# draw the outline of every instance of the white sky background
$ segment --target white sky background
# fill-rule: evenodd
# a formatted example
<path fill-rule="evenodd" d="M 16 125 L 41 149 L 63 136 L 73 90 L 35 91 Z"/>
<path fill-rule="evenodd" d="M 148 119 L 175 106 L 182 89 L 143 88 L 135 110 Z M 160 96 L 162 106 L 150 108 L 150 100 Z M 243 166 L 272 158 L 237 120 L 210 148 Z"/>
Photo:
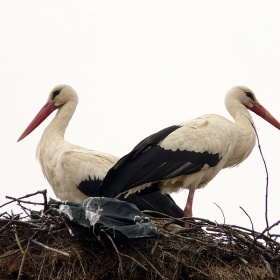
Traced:
<path fill-rule="evenodd" d="M 46 188 L 49 196 L 55 197 L 43 175 L 38 162 L 35 158 L 36 147 L 44 128 L 56 114 L 51 115 L 42 125 L 20 143 L 15 142 L 44 104 L 51 89 L 57 84 L 68 83 L 78 92 L 80 103 L 66 133 L 66 139 L 74 144 L 120 156 L 126 154 L 143 138 L 165 127 L 208 113 L 215 113 L 231 118 L 224 107 L 224 97 L 229 88 L 240 83 L 251 88 L 262 104 L 279 120 L 280 82 L 280 1 L 274 1 L 75 1 L 9 1 L 0 1 L 0 42 L 1 146 L 1 181 L 0 204 L 6 202 L 5 195 L 17 197 Z M 224 170 L 205 188 L 196 192 L 194 202 L 194 215 L 222 223 L 223 217 L 215 202 L 223 209 L 227 223 L 251 227 L 249 220 L 239 207 L 243 207 L 251 217 L 257 231 L 265 228 L 264 210 L 266 174 L 257 145 L 250 157 L 237 168 Z M 280 193 L 279 150 L 280 131 L 253 114 L 258 129 L 262 150 L 269 170 L 269 220 L 271 224 L 280 219 L 279 206 Z M 188 191 L 182 191 L 172 197 L 184 209 Z"/>

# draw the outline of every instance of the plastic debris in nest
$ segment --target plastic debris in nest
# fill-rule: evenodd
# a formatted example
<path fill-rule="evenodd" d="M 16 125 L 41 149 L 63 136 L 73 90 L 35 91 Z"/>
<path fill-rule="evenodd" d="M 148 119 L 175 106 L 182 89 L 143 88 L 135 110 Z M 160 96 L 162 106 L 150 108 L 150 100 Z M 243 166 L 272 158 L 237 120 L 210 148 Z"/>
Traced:
<path fill-rule="evenodd" d="M 158 237 L 158 233 L 156 225 L 142 214 L 142 212 L 133 204 L 112 198 L 100 197 L 90 197 L 79 203 L 70 201 L 60 202 L 54 200 L 50 203 L 60 203 L 59 208 L 60 214 L 70 221 L 85 227 L 92 227 L 95 229 L 105 229 L 103 230 L 111 229 L 120 232 L 129 238 Z"/>

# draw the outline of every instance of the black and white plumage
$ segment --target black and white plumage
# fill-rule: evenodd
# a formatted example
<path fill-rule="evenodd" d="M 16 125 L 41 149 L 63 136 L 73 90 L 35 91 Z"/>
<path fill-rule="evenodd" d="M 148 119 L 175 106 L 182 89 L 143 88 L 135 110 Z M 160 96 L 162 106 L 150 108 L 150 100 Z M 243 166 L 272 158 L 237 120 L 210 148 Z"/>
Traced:
<path fill-rule="evenodd" d="M 236 86 L 229 90 L 225 99 L 225 104 L 227 109 L 236 122 L 233 122 L 221 116 L 212 114 L 202 116 L 164 129 L 144 139 L 129 153 L 120 159 L 108 172 L 103 181 L 98 193 L 103 196 L 116 197 L 121 194 L 129 195 L 136 192 L 147 193 L 160 189 L 164 193 L 175 192 L 182 188 L 190 191 L 184 213 L 186 217 L 192 216 L 192 203 L 195 190 L 204 186 L 209 182 L 224 168 L 238 165 L 248 157 L 255 145 L 256 139 L 255 126 L 248 109 L 254 112 L 279 129 L 280 124 L 257 100 L 253 92 L 245 86 Z"/>
<path fill-rule="evenodd" d="M 75 202 L 79 202 L 90 196 L 97 196 L 98 189 L 108 170 L 117 162 L 118 158 L 109 154 L 84 148 L 65 141 L 64 136 L 67 127 L 75 111 L 78 102 L 78 98 L 77 94 L 73 88 L 67 85 L 58 85 L 50 93 L 46 103 L 23 133 L 18 140 L 19 141 L 23 139 L 44 121 L 53 111 L 58 110 L 56 116 L 46 128 L 37 147 L 37 154 L 43 173 L 47 179 L 57 197 L 62 200 L 67 200 Z M 183 210 L 178 206 L 169 195 L 162 195 L 159 191 L 150 196 L 144 196 L 134 195 L 126 199 L 127 201 L 135 204 L 141 210 L 152 210 L 160 212 L 176 217 L 183 217 Z"/>

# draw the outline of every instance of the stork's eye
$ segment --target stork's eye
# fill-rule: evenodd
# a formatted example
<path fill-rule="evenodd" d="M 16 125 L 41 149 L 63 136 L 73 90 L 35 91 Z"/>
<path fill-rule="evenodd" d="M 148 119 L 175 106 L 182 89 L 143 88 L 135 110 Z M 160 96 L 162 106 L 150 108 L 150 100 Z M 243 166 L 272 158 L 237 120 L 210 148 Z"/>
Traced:
<path fill-rule="evenodd" d="M 53 101 L 55 97 L 60 93 L 61 89 L 57 90 L 56 89 L 53 93 L 52 99 Z"/>
<path fill-rule="evenodd" d="M 253 102 L 254 100 L 254 98 L 251 92 L 245 92 L 246 96 L 249 97 Z"/>

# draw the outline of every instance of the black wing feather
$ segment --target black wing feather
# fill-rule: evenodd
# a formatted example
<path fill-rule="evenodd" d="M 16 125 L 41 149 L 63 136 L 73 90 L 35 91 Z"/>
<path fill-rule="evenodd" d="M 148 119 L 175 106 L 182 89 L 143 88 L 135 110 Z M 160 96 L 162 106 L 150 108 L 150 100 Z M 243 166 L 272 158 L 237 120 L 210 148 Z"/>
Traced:
<path fill-rule="evenodd" d="M 216 165 L 220 161 L 220 157 L 218 153 L 212 154 L 206 151 L 202 152 L 186 151 L 177 150 L 175 151 L 162 149 L 158 144 L 174 131 L 180 128 L 182 126 L 170 126 L 144 139 L 128 154 L 122 158 L 109 170 L 102 183 L 99 190 L 100 195 L 109 197 L 113 197 L 132 188 L 143 184 L 176 177 L 182 175 L 187 175 L 197 172 L 202 169 L 205 164 L 207 164 L 211 167 Z"/>
<path fill-rule="evenodd" d="M 166 214 L 175 217 L 179 218 L 183 217 L 183 211 L 174 201 L 169 195 L 164 195 L 160 193 L 159 189 L 155 185 L 154 192 L 148 195 L 146 194 L 150 192 L 141 192 L 141 194 L 133 194 L 124 199 L 124 195 L 119 197 L 120 200 L 126 201 L 132 203 L 136 205 L 140 211 L 150 210 Z M 98 179 L 93 179 L 89 176 L 87 180 L 82 181 L 77 187 L 81 192 L 90 197 L 94 197 L 98 196 L 98 189 L 102 181 Z"/>
<path fill-rule="evenodd" d="M 90 197 L 94 197 L 98 196 L 98 189 L 102 182 L 102 180 L 94 178 L 93 180 L 90 176 L 89 176 L 88 180 L 85 180 L 81 182 L 80 183 L 77 187 L 82 193 Z"/>
<path fill-rule="evenodd" d="M 183 210 L 177 205 L 171 197 L 170 195 L 163 195 L 160 191 L 156 191 L 147 195 L 144 195 L 136 193 L 130 195 L 126 198 L 124 198 L 124 195 L 120 196 L 119 199 L 132 203 L 136 205 L 140 211 L 149 210 L 150 210 L 166 214 L 170 216 L 180 218 L 184 216 Z"/>

